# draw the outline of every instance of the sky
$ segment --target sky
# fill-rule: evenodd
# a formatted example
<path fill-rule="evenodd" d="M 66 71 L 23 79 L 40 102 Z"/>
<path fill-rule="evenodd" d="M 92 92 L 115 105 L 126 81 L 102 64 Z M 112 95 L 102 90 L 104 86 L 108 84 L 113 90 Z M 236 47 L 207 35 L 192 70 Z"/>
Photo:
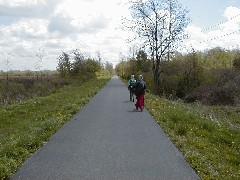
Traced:
<path fill-rule="evenodd" d="M 130 50 L 135 44 L 127 41 L 131 33 L 121 30 L 121 18 L 129 14 L 127 0 L 0 0 L 0 70 L 55 70 L 58 63 L 58 58 L 61 53 L 77 49 L 86 57 L 95 58 L 100 54 L 103 63 L 107 61 L 115 66 L 123 56 L 129 56 Z M 218 46 L 229 49 L 238 47 L 238 42 L 240 42 L 240 0 L 203 0 L 199 1 L 189 0 L 177 0 L 182 6 L 188 9 L 191 22 L 186 29 L 189 36 L 178 49 L 181 51 L 187 51 L 193 47 L 195 50 L 202 50 Z"/>

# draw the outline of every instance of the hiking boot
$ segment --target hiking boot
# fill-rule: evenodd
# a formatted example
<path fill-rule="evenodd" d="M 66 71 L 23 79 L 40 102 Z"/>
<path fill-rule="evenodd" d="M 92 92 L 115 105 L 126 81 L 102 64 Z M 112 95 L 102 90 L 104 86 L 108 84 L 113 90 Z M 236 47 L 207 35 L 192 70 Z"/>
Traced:
<path fill-rule="evenodd" d="M 136 110 L 138 110 L 137 104 L 136 106 L 135 104 Z"/>

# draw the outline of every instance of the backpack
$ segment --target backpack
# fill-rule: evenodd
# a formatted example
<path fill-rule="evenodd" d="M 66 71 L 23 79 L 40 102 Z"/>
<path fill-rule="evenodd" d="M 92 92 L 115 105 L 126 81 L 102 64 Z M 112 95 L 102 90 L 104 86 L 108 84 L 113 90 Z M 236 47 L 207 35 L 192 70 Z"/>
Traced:
<path fill-rule="evenodd" d="M 139 81 L 137 84 L 136 94 L 143 94 L 145 92 L 145 88 L 146 86 L 144 81 Z"/>

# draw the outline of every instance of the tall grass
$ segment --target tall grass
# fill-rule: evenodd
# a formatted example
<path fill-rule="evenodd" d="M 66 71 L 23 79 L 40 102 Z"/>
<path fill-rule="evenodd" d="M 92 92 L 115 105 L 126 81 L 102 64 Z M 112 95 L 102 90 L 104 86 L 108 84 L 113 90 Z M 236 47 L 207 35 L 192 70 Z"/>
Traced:
<path fill-rule="evenodd" d="M 30 99 L 34 97 L 44 96 L 49 94 L 53 92 L 57 89 L 61 87 L 62 87 L 61 80 L 61 79 L 58 74 L 47 75 L 42 77 L 41 79 L 36 78 L 33 74 L 33 76 L 29 76 L 28 77 L 27 72 L 23 72 L 17 76 L 13 74 L 9 74 L 7 80 L 1 73 L 0 76 L 0 105 L 7 105 L 22 102 L 28 99 Z"/>
<path fill-rule="evenodd" d="M 99 79 L 90 80 L 84 83 L 65 86 L 57 90 L 56 92 L 44 97 L 40 97 L 29 100 L 19 104 L 14 104 L 2 107 L 0 110 L 0 179 L 7 179 L 23 162 L 27 158 L 49 139 L 50 136 L 52 135 L 91 99 L 108 81 L 110 77 L 109 74 L 99 74 Z"/>
<path fill-rule="evenodd" d="M 240 111 L 236 109 L 234 110 L 225 110 L 220 117 L 224 117 L 224 120 L 216 115 L 217 110 L 214 111 L 215 115 L 208 118 L 206 114 L 210 115 L 208 107 L 208 112 L 204 111 L 204 106 L 199 106 L 196 108 L 192 107 L 190 108 L 183 104 L 165 100 L 153 95 L 147 94 L 146 97 L 146 106 L 159 124 L 170 137 L 182 152 L 186 159 L 196 171 L 202 179 L 240 179 L 240 132 L 239 128 L 240 122 Z M 235 125 L 230 127 L 229 123 L 233 124 L 234 121 Z"/>

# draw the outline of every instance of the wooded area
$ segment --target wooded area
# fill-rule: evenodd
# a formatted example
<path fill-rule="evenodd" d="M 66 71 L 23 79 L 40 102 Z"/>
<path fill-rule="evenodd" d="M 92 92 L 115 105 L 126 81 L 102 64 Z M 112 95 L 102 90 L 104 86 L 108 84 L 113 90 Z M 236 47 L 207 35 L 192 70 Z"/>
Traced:
<path fill-rule="evenodd" d="M 202 52 L 194 52 L 186 54 L 176 53 L 174 57 L 169 60 L 163 61 L 160 62 L 160 78 L 159 91 L 158 95 L 174 100 L 181 98 L 186 102 L 200 101 L 205 104 L 232 105 L 236 105 L 240 103 L 240 50 L 237 49 L 233 50 L 226 50 L 218 47 Z M 143 50 L 141 50 L 137 53 L 135 58 L 130 58 L 126 61 L 119 63 L 116 67 L 116 73 L 126 79 L 128 79 L 132 73 L 136 75 L 142 74 L 147 84 L 148 89 L 152 92 L 154 92 L 154 79 L 153 77 L 151 60 Z"/>

